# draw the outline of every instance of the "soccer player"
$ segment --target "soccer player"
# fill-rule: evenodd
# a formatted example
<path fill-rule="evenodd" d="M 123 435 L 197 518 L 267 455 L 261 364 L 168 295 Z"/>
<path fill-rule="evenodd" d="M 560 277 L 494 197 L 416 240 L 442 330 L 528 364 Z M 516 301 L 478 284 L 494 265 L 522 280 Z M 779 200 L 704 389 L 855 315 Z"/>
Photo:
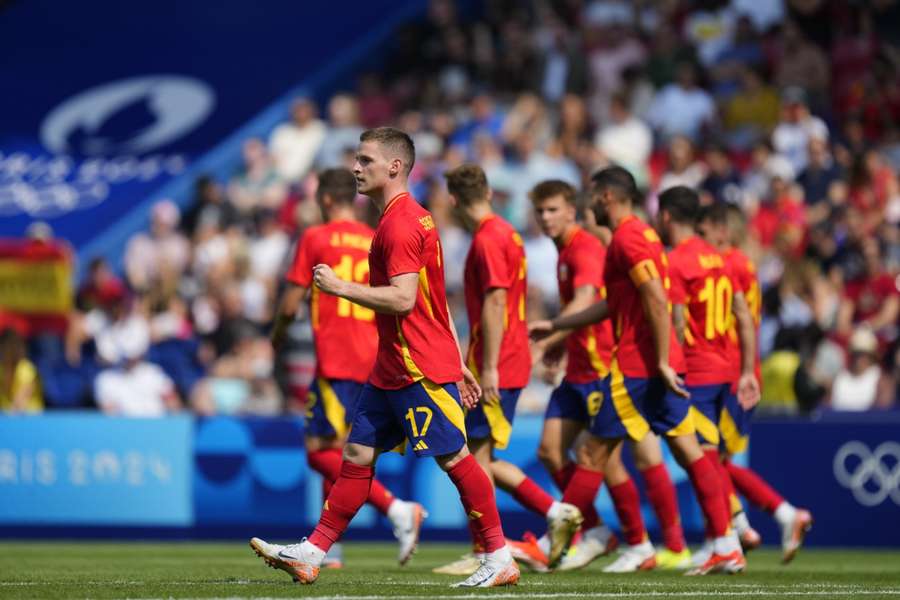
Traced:
<path fill-rule="evenodd" d="M 529 328 L 538 339 L 557 331 L 581 327 L 611 318 L 616 342 L 611 361 L 607 392 L 609 400 L 603 402 L 590 427 L 590 434 L 577 451 L 578 464 L 562 499 L 582 509 L 592 503 L 603 480 L 603 473 L 609 459 L 626 437 L 641 441 L 650 430 L 665 438 L 677 461 L 687 471 L 714 539 L 714 551 L 708 561 L 687 574 L 700 575 L 715 572 L 737 572 L 743 570 L 745 562 L 739 543 L 729 532 L 729 514 L 722 500 L 723 493 L 716 468 L 702 451 L 697 440 L 687 392 L 680 374 L 686 369 L 682 349 L 674 335 L 669 306 L 668 290 L 669 284 L 668 265 L 663 246 L 656 232 L 633 214 L 633 201 L 639 197 L 633 177 L 622 167 L 608 167 L 594 175 L 594 186 L 614 228 L 613 239 L 607 251 L 605 274 L 607 298 L 579 312 L 536 323 Z M 654 548 L 647 540 L 629 546 L 623 554 L 639 568 L 654 561 Z"/>
<path fill-rule="evenodd" d="M 672 248 L 668 255 L 671 285 L 670 296 L 676 336 L 683 345 L 687 368 L 685 383 L 690 396 L 695 427 L 703 451 L 717 470 L 722 488 L 721 500 L 728 514 L 732 515 L 731 482 L 719 456 L 719 417 L 731 395 L 733 382 L 742 407 L 755 405 L 759 399 L 759 387 L 753 372 L 755 357 L 755 336 L 753 322 L 741 287 L 736 288 L 731 271 L 718 249 L 697 235 L 696 229 L 700 212 L 699 194 L 685 186 L 675 186 L 664 191 L 659 197 L 658 229 L 664 241 Z M 693 558 L 696 567 L 705 564 L 712 552 L 712 536 L 708 535 L 708 544 Z M 729 337 L 732 329 L 736 330 L 738 342 L 737 353 L 732 352 Z M 737 380 L 733 375 L 735 362 L 738 366 Z"/>
<path fill-rule="evenodd" d="M 568 454 L 603 402 L 602 380 L 608 373 L 613 336 L 610 323 L 604 322 L 572 331 L 560 331 L 534 344 L 539 355 L 564 342 L 568 359 L 564 382 L 552 393 L 545 415 L 539 457 L 561 489 L 565 490 L 575 468 Z M 558 180 L 547 180 L 535 186 L 531 194 L 538 223 L 545 234 L 552 238 L 559 249 L 557 276 L 563 315 L 576 312 L 605 297 L 604 271 L 605 245 L 576 224 L 576 196 L 573 186 Z M 617 451 L 610 459 L 605 475 L 627 542 L 637 544 L 647 536 L 641 515 L 639 493 Z M 580 568 L 617 547 L 618 541 L 600 520 L 592 503 L 584 511 L 584 533 L 576 550 L 559 565 L 561 570 Z M 686 550 L 680 528 L 674 489 L 663 464 L 661 451 L 656 437 L 648 436 L 635 444 L 636 461 L 640 469 L 648 474 L 652 498 L 660 496 L 657 483 L 668 482 L 668 490 L 662 491 L 674 509 L 670 512 L 677 538 L 681 539 L 680 553 Z M 523 542 L 510 542 L 517 558 L 539 567 L 548 543 L 527 539 Z M 610 573 L 631 570 L 626 563 L 618 561 L 607 567 Z M 552 553 L 546 558 L 549 564 L 554 565 L 555 557 Z"/>
<path fill-rule="evenodd" d="M 287 571 L 297 582 L 314 583 L 327 550 L 337 542 L 367 497 L 372 483 L 374 463 L 381 452 L 402 449 L 408 440 L 417 456 L 433 456 L 457 488 L 466 514 L 474 522 L 485 551 L 480 567 L 457 587 L 487 587 L 516 584 L 520 570 L 507 549 L 490 480 L 466 446 L 463 406 L 473 408 L 481 392 L 473 376 L 464 365 L 445 294 L 442 250 L 432 215 L 419 205 L 408 191 L 408 178 L 415 157 L 412 139 L 401 130 L 385 127 L 365 131 L 361 136 L 353 171 L 361 194 L 369 196 L 382 215 L 369 252 L 370 285 L 341 280 L 329 265 L 315 265 L 313 279 L 322 293 L 334 295 L 374 311 L 379 336 L 376 362 L 359 398 L 344 452 L 340 473 L 323 506 L 320 520 L 311 535 L 297 544 L 281 546 L 253 538 L 250 546 L 271 566 Z"/>
<path fill-rule="evenodd" d="M 732 393 L 728 399 L 719 419 L 725 468 L 735 488 L 752 503 L 774 517 L 782 532 L 782 561 L 787 564 L 795 557 L 813 523 L 812 515 L 808 510 L 797 508 L 787 501 L 758 474 L 750 468 L 738 466 L 729 460 L 731 456 L 745 451 L 748 445 L 752 409 L 746 409 Z M 754 331 L 758 332 L 761 316 L 761 296 L 754 263 L 741 249 L 746 241 L 746 219 L 740 208 L 732 205 L 716 205 L 707 210 L 699 228 L 706 239 L 721 249 L 734 277 L 735 289 L 743 289 L 753 323 Z M 758 534 L 752 529 L 738 502 L 732 500 L 734 525 L 746 550 L 758 546 L 760 542 Z M 735 358 L 738 348 L 735 343 L 736 335 L 729 335 L 731 364 L 736 364 Z M 760 382 L 760 361 L 758 351 L 755 356 L 754 375 Z"/>
<path fill-rule="evenodd" d="M 521 391 L 528 384 L 531 368 L 528 333 L 525 321 L 526 281 L 526 260 L 522 239 L 513 227 L 493 212 L 491 206 L 491 193 L 484 171 L 477 165 L 465 164 L 445 173 L 450 199 L 461 221 L 473 236 L 464 271 L 464 291 L 471 332 L 466 364 L 478 379 L 482 392 L 482 401 L 466 413 L 466 425 L 469 449 L 498 487 L 512 495 L 522 506 L 547 518 L 551 556 L 560 556 L 583 521 L 577 507 L 556 501 L 515 465 L 494 457 L 494 449 L 506 449 L 511 434 L 516 405 Z M 463 574 L 476 568 L 478 562 L 466 557 L 434 571 L 452 574 Z M 475 537 L 473 541 L 477 557 L 482 542 Z"/>
<path fill-rule="evenodd" d="M 312 282 L 313 266 L 327 263 L 342 280 L 368 283 L 368 252 L 374 232 L 369 226 L 356 220 L 353 205 L 356 194 L 356 181 L 352 172 L 346 169 L 330 169 L 320 173 L 316 197 L 326 224 L 309 228 L 302 237 L 292 263 L 285 276 L 286 286 L 281 299 L 271 337 L 276 351 L 283 346 L 287 329 L 293 321 L 302 302 L 309 296 L 309 308 L 317 359 L 316 376 L 306 404 L 305 445 L 309 466 L 323 476 L 323 498 L 327 497 L 332 485 L 340 474 L 342 449 L 359 394 L 375 361 L 377 334 L 374 311 L 344 299 L 322 293 Z M 373 480 L 367 501 L 390 519 L 400 546 L 398 560 L 402 566 L 407 562 L 415 548 L 422 522 L 426 514 L 421 505 L 396 499 L 379 481 Z M 324 566 L 339 566 L 341 561 L 340 544 L 334 544 Z"/>

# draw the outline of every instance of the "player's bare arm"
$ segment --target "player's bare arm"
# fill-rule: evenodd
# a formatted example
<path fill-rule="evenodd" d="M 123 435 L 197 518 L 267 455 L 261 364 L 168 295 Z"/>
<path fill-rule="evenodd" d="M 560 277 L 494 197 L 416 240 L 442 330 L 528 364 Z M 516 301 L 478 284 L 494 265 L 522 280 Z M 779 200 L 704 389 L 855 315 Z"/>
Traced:
<path fill-rule="evenodd" d="M 323 264 L 319 264 L 314 267 L 314 282 L 322 292 L 341 297 L 380 313 L 404 316 L 409 314 L 415 306 L 418 288 L 418 273 L 405 273 L 390 278 L 390 285 L 384 286 L 373 286 L 341 280 L 334 272 L 330 266 Z"/>
<path fill-rule="evenodd" d="M 576 329 L 602 321 L 605 316 L 596 320 L 586 321 L 580 324 L 570 325 L 568 319 L 580 314 L 596 305 L 594 301 L 597 294 L 597 289 L 589 284 L 575 289 L 572 301 L 564 306 L 559 315 L 553 320 L 540 320 L 529 323 L 529 330 L 536 345 L 541 352 L 554 347 L 561 343 Z M 605 301 L 601 302 L 605 305 Z"/>
<path fill-rule="evenodd" d="M 660 279 L 652 278 L 642 283 L 638 288 L 638 292 L 641 299 L 643 310 L 652 331 L 659 372 L 667 387 L 681 397 L 688 398 L 689 394 L 684 388 L 684 382 L 669 364 L 669 339 L 671 324 L 671 318 L 669 313 L 667 295 Z"/>
<path fill-rule="evenodd" d="M 672 311 L 672 320 L 675 333 L 679 343 L 684 344 L 685 340 L 685 331 L 687 326 L 686 307 L 682 304 L 674 304 Z"/>
<path fill-rule="evenodd" d="M 480 383 L 484 399 L 495 403 L 499 401 L 499 359 L 504 330 L 504 322 L 507 308 L 507 290 L 503 288 L 492 288 L 486 293 L 482 310 L 481 321 L 481 326 L 483 338 L 483 352 Z"/>
<path fill-rule="evenodd" d="M 754 373 L 756 346 L 756 336 L 754 323 L 743 292 L 738 292 L 733 295 L 732 311 L 736 321 L 736 327 L 739 338 L 741 353 L 741 373 L 738 384 L 738 399 L 742 407 L 749 410 L 759 402 L 760 396 L 759 386 Z"/>
<path fill-rule="evenodd" d="M 273 347 L 277 350 L 283 346 L 287 330 L 296 317 L 298 310 L 307 296 L 307 288 L 288 282 L 279 302 L 273 327 L 270 337 Z"/>
<path fill-rule="evenodd" d="M 609 317 L 608 305 L 606 300 L 601 300 L 576 313 L 559 316 L 552 320 L 542 320 L 529 323 L 529 333 L 533 339 L 541 339 L 557 331 L 570 330 L 576 329 L 601 322 Z"/>

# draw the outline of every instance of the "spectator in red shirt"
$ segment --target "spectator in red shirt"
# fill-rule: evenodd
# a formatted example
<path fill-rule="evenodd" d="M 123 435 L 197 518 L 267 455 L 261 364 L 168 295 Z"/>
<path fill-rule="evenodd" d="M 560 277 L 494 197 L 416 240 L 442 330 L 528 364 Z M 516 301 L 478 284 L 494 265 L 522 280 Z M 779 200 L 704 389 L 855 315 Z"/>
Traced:
<path fill-rule="evenodd" d="M 847 283 L 844 290 L 843 301 L 838 314 L 837 331 L 840 336 L 847 337 L 857 328 L 862 326 L 870 328 L 877 335 L 881 350 L 896 337 L 896 325 L 900 310 L 900 296 L 894 276 L 886 272 L 883 266 L 883 252 L 878 239 L 869 237 L 862 240 L 861 248 L 864 264 L 864 272 L 860 277 Z"/>

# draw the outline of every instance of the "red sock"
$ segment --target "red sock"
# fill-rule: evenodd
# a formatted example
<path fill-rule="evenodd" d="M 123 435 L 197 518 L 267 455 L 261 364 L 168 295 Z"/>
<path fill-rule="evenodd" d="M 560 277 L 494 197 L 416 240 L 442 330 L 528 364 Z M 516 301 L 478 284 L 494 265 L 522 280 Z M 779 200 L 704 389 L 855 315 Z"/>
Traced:
<path fill-rule="evenodd" d="M 565 467 L 551 474 L 559 489 L 564 493 L 576 470 L 576 463 L 568 463 Z M 596 526 L 599 522 L 599 516 L 593 504 L 592 499 L 590 506 L 584 508 L 580 507 L 584 521 L 582 525 L 582 530 L 587 530 Z"/>
<path fill-rule="evenodd" d="M 328 479 L 323 477 L 322 480 L 322 494 L 323 502 L 328 496 L 333 485 Z"/>
<path fill-rule="evenodd" d="M 594 502 L 603 480 L 603 473 L 586 469 L 580 466 L 576 466 L 564 493 L 562 501 L 575 505 L 581 512 L 584 517 L 582 528 L 586 530 L 596 526 L 599 521 L 594 506 Z"/>
<path fill-rule="evenodd" d="M 708 525 L 708 534 L 715 538 L 724 536 L 729 531 L 730 513 L 726 508 L 719 476 L 716 469 L 710 462 L 708 457 L 705 455 L 689 465 L 687 470 L 698 499 L 700 506 Z"/>
<path fill-rule="evenodd" d="M 514 498 L 524 507 L 543 516 L 547 514 L 553 502 L 553 498 L 530 478 L 526 476 L 524 480 L 517 486 L 513 492 Z"/>
<path fill-rule="evenodd" d="M 338 448 L 329 448 L 307 453 L 307 459 L 310 466 L 322 475 L 324 479 L 333 483 L 340 473 L 342 461 L 342 450 Z M 381 483 L 373 479 L 367 501 L 371 504 L 381 513 L 386 515 L 389 507 L 395 497 Z M 323 480 L 323 497 L 327 498 L 329 488 Z"/>
<path fill-rule="evenodd" d="M 468 528 L 472 539 L 473 547 L 473 553 L 477 554 L 485 552 L 485 544 L 480 530 L 475 520 L 467 519 Z"/>
<path fill-rule="evenodd" d="M 719 474 L 721 482 L 723 486 L 723 491 L 726 497 L 729 515 L 733 516 L 742 511 L 742 507 L 736 493 L 731 477 L 720 456 L 717 451 L 715 465 Z"/>
<path fill-rule="evenodd" d="M 726 513 L 729 517 L 729 524 L 732 513 L 731 502 L 729 492 L 732 487 L 730 478 L 722 466 L 719 454 L 717 449 L 703 449 L 704 453 L 715 470 L 720 483 L 721 493 L 721 500 L 725 509 Z"/>
<path fill-rule="evenodd" d="M 488 553 L 493 552 L 505 546 L 506 542 L 501 525 L 495 497 L 494 489 L 489 478 L 473 456 L 469 455 L 460 461 L 447 472 L 459 492 L 463 506 L 469 518 L 475 522 L 476 529 L 484 545 L 484 552 Z"/>
<path fill-rule="evenodd" d="M 570 462 L 563 468 L 550 474 L 560 491 L 564 493 L 575 471 L 576 465 Z"/>
<path fill-rule="evenodd" d="M 784 501 L 783 497 L 776 491 L 756 473 L 750 469 L 736 465 L 730 461 L 726 461 L 725 466 L 737 490 L 756 506 L 773 514 L 778 506 Z"/>
<path fill-rule="evenodd" d="M 648 497 L 660 524 L 663 540 L 665 547 L 673 552 L 680 553 L 685 549 L 686 544 L 680 520 L 676 491 L 664 462 L 642 471 Z"/>
<path fill-rule="evenodd" d="M 644 541 L 646 533 L 641 513 L 639 491 L 631 478 L 622 483 L 608 488 L 623 530 L 624 538 L 629 545 L 637 545 Z"/>
<path fill-rule="evenodd" d="M 324 504 L 318 525 L 309 537 L 311 543 L 322 550 L 327 552 L 334 543 L 338 541 L 359 509 L 366 501 L 374 472 L 372 466 L 362 466 L 344 461 L 341 466 L 340 475 L 334 483 L 330 493 Z"/>

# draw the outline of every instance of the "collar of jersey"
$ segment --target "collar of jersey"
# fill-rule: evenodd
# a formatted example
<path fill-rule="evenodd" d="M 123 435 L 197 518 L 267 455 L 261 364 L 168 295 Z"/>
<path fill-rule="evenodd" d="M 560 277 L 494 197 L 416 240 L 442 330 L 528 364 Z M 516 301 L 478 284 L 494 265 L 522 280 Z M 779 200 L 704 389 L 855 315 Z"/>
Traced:
<path fill-rule="evenodd" d="M 581 229 L 581 227 L 576 224 L 572 229 L 568 236 L 567 235 L 560 247 L 563 248 L 567 247 Z"/>
<path fill-rule="evenodd" d="M 478 223 L 476 229 L 476 231 L 480 230 L 486 223 L 497 216 L 496 214 L 492 213 L 482 218 Z"/>
<path fill-rule="evenodd" d="M 405 197 L 409 197 L 410 196 L 409 192 L 402 192 L 392 197 L 387 203 L 383 215 L 386 215 L 391 208 L 398 202 Z"/>

